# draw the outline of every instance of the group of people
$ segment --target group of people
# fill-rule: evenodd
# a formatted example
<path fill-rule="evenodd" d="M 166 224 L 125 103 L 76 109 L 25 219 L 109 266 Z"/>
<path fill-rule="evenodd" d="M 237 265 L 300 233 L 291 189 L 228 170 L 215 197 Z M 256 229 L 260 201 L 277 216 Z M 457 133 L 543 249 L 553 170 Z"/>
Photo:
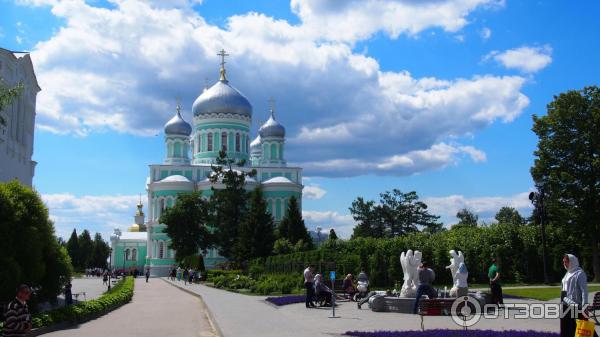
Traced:
<path fill-rule="evenodd" d="M 169 279 L 179 281 L 183 280 L 185 285 L 190 284 L 199 282 L 201 278 L 201 271 L 190 268 L 185 268 L 177 267 L 170 270 Z"/>
<path fill-rule="evenodd" d="M 83 271 L 85 272 L 85 277 L 99 277 L 103 275 L 107 270 L 103 268 L 87 268 Z"/>
<path fill-rule="evenodd" d="M 322 298 L 325 305 L 332 305 L 332 297 L 335 295 L 331 288 L 329 288 L 325 282 L 322 274 L 315 274 L 315 265 L 310 265 L 303 271 L 305 290 L 306 288 L 306 300 L 305 302 L 306 308 L 313 308 L 317 306 L 314 304 L 315 298 Z M 343 293 L 351 298 L 352 298 L 357 291 L 357 289 L 354 283 L 354 278 L 352 274 L 347 274 L 344 279 L 342 285 Z M 358 281 L 362 280 L 368 282 L 368 279 L 364 271 L 360 271 L 358 278 Z"/>

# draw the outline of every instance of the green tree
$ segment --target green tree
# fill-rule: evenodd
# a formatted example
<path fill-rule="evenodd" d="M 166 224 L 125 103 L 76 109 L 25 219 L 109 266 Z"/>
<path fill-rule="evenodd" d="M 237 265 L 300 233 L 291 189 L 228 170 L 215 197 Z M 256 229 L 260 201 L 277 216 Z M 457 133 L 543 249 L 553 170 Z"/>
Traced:
<path fill-rule="evenodd" d="M 7 85 L 4 80 L 0 76 L 0 111 L 7 107 L 11 105 L 14 99 L 21 95 L 23 90 L 23 86 L 20 82 L 18 85 L 14 86 Z M 7 123 L 5 119 L 0 115 L 0 125 L 6 125 Z"/>
<path fill-rule="evenodd" d="M 591 86 L 578 91 L 569 91 L 558 96 L 547 106 L 547 114 L 543 116 L 533 115 L 533 130 L 539 138 L 537 148 L 534 154 L 536 158 L 531 173 L 537 188 L 545 192 L 545 204 L 549 217 L 556 222 L 561 222 L 573 233 L 579 236 L 580 242 L 584 242 L 592 262 L 594 281 L 600 281 L 600 236 L 596 234 L 600 232 L 600 150 L 600 116 L 600 87 Z"/>
<path fill-rule="evenodd" d="M 278 225 L 278 234 L 279 238 L 285 238 L 294 246 L 298 241 L 303 240 L 308 245 L 306 249 L 312 249 L 312 242 L 301 213 L 296 197 L 292 196 L 289 200 L 288 207 L 285 215 Z"/>
<path fill-rule="evenodd" d="M 239 229 L 234 252 L 234 257 L 237 262 L 243 262 L 253 258 L 264 257 L 270 256 L 274 248 L 275 235 L 274 234 L 274 222 L 272 216 L 267 210 L 267 205 L 263 197 L 262 189 L 256 187 L 251 193 L 249 203 L 249 207 L 243 218 Z"/>
<path fill-rule="evenodd" d="M 459 220 L 459 223 L 452 228 L 457 227 L 477 227 L 478 222 L 479 218 L 477 214 L 466 208 L 463 208 L 457 212 L 456 216 Z"/>
<path fill-rule="evenodd" d="M 81 264 L 81 255 L 79 246 L 78 237 L 76 229 L 73 229 L 72 233 L 68 241 L 67 242 L 66 246 L 69 256 L 70 256 L 73 267 L 77 269 L 80 268 Z"/>
<path fill-rule="evenodd" d="M 80 262 L 81 263 L 78 267 L 81 269 L 83 269 L 91 267 L 92 258 L 93 254 L 94 244 L 89 231 L 86 228 L 79 236 L 78 238 Z"/>
<path fill-rule="evenodd" d="M 524 225 L 525 221 L 518 211 L 514 208 L 506 206 L 503 207 L 496 213 L 495 218 L 499 223 L 519 225 Z"/>
<path fill-rule="evenodd" d="M 273 253 L 277 255 L 282 254 L 286 254 L 291 253 L 294 249 L 294 247 L 287 238 L 279 238 L 274 242 L 273 249 Z"/>
<path fill-rule="evenodd" d="M 0 301 L 7 301 L 14 297 L 14 290 L 18 284 L 26 283 L 37 289 L 38 300 L 42 301 L 55 299 L 71 275 L 72 268 L 68 257 L 60 246 L 54 232 L 54 227 L 48 216 L 48 211 L 40 196 L 30 188 L 22 185 L 17 180 L 7 183 L 0 183 L 0 237 L 3 241 L 0 247 Z"/>
<path fill-rule="evenodd" d="M 334 240 L 334 241 L 338 239 L 338 237 L 334 229 L 332 228 L 331 227 L 328 238 L 330 240 Z"/>
<path fill-rule="evenodd" d="M 213 226 L 217 244 L 221 255 L 229 259 L 234 259 L 234 249 L 238 235 L 238 227 L 241 222 L 247 207 L 248 194 L 245 189 L 245 178 L 255 176 L 257 171 L 244 172 L 234 169 L 234 166 L 242 167 L 245 163 L 243 160 L 236 163 L 235 160 L 227 157 L 224 151 L 220 151 L 219 157 L 217 159 L 217 165 L 211 166 L 213 172 L 209 178 L 213 184 L 223 184 L 225 188 L 218 188 L 212 187 L 213 194 L 210 200 L 210 224 Z"/>
<path fill-rule="evenodd" d="M 197 255 L 200 251 L 208 248 L 212 243 L 212 237 L 207 227 L 209 205 L 201 196 L 199 192 L 179 194 L 176 203 L 165 211 L 160 218 L 160 222 L 166 225 L 164 232 L 168 235 L 171 240 L 170 248 L 175 250 L 175 259 L 182 262 L 186 257 Z"/>
<path fill-rule="evenodd" d="M 441 227 L 438 216 L 430 214 L 427 210 L 427 205 L 421 201 L 415 191 L 404 193 L 398 189 L 394 189 L 380 194 L 380 200 L 378 205 L 371 201 L 366 202 L 360 197 L 355 200 L 350 208 L 353 217 L 358 223 L 354 230 L 353 237 L 367 236 L 378 237 L 397 237 L 424 230 L 431 232 L 439 231 Z"/>
<path fill-rule="evenodd" d="M 99 268 L 107 268 L 107 260 L 109 256 L 110 252 L 109 244 L 103 240 L 100 233 L 96 233 L 94 237 L 93 246 L 93 251 L 90 263 L 90 267 Z"/>

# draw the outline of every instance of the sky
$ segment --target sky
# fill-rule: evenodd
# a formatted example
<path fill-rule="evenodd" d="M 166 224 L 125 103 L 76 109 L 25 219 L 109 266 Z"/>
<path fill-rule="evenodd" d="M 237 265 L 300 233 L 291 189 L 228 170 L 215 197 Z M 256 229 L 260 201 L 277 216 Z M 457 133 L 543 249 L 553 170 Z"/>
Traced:
<path fill-rule="evenodd" d="M 335 228 L 341 237 L 350 237 L 354 223 L 348 209 L 355 197 L 377 200 L 379 193 L 390 190 L 415 191 L 447 226 L 457 222 L 455 215 L 460 208 L 469 208 L 488 224 L 501 206 L 512 206 L 528 217 L 532 209 L 526 196 L 534 187 L 529 173 L 537 140 L 532 130 L 532 115 L 542 115 L 555 94 L 596 84 L 600 74 L 600 21 L 596 20 L 600 5 L 597 1 L 425 0 L 295 0 L 287 1 L 199 0 L 110 1 L 0 0 L 0 48 L 30 52 L 41 91 L 38 95 L 34 157 L 38 163 L 33 183 L 47 204 L 58 234 L 67 237 L 74 228 L 99 232 L 108 237 L 115 226 L 124 229 L 131 224 L 139 193 L 144 194 L 149 164 L 161 162 L 164 156 L 162 125 L 174 114 L 177 97 L 181 98 L 184 118 L 191 121 L 191 105 L 208 81 L 210 85 L 218 80 L 218 52 L 222 47 L 228 52 L 227 71 L 229 82 L 248 97 L 253 106 L 253 133 L 268 117 L 268 98 L 275 98 L 277 119 L 287 128 L 286 153 L 288 164 L 304 167 L 303 213 L 308 227 Z"/>

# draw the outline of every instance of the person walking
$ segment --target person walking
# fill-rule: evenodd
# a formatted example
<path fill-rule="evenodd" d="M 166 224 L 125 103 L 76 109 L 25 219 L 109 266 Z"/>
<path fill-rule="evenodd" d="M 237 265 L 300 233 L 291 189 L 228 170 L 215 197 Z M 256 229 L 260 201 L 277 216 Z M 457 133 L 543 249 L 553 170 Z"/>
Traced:
<path fill-rule="evenodd" d="M 5 321 L 2 336 L 7 337 L 24 337 L 32 329 L 31 317 L 29 313 L 27 302 L 29 300 L 31 293 L 30 287 L 24 284 L 18 287 L 15 299 L 9 302 L 5 315 Z"/>
<path fill-rule="evenodd" d="M 501 274 L 500 269 L 497 264 L 497 260 L 493 257 L 492 264 L 488 270 L 488 275 L 492 300 L 492 302 L 500 307 L 504 305 L 503 300 L 502 288 L 500 282 Z"/>
<path fill-rule="evenodd" d="M 312 308 L 316 307 L 314 303 L 313 304 L 314 292 L 314 283 L 313 285 L 314 277 L 314 265 L 311 264 L 305 269 L 303 273 L 304 279 L 304 284 L 306 291 L 306 295 L 305 304 L 306 308 Z"/>
<path fill-rule="evenodd" d="M 146 271 L 145 275 L 146 279 L 146 283 L 148 283 L 150 275 L 150 268 L 147 268 Z"/>
<path fill-rule="evenodd" d="M 186 267 L 183 271 L 184 286 L 185 285 L 187 285 L 188 280 L 189 276 L 189 272 L 187 268 Z"/>
<path fill-rule="evenodd" d="M 182 270 L 181 267 L 178 267 L 176 273 L 177 277 L 177 281 L 181 281 L 182 274 Z"/>
<path fill-rule="evenodd" d="M 457 291 L 456 295 L 457 297 L 466 296 L 468 295 L 468 270 L 464 262 L 461 262 L 455 275 L 456 277 L 456 281 L 454 285 L 456 287 Z"/>
<path fill-rule="evenodd" d="M 65 306 L 68 306 L 73 304 L 72 291 L 72 285 L 70 281 L 69 281 L 65 287 L 64 296 L 65 294 Z"/>
<path fill-rule="evenodd" d="M 422 262 L 418 270 L 418 279 L 419 283 L 413 309 L 413 313 L 417 314 L 421 295 L 426 295 L 430 298 L 436 298 L 436 293 L 432 286 L 432 284 L 435 279 L 435 274 L 433 270 L 428 266 L 427 262 Z"/>
<path fill-rule="evenodd" d="M 575 335 L 576 327 L 576 319 L 584 319 L 583 314 L 574 315 L 588 303 L 588 297 L 587 276 L 585 272 L 579 265 L 578 258 L 574 255 L 566 253 L 563 257 L 563 265 L 566 270 L 566 273 L 562 280 L 561 295 L 562 313 L 560 320 L 560 337 L 571 337 Z M 598 337 L 598 335 L 595 331 L 593 336 Z"/>

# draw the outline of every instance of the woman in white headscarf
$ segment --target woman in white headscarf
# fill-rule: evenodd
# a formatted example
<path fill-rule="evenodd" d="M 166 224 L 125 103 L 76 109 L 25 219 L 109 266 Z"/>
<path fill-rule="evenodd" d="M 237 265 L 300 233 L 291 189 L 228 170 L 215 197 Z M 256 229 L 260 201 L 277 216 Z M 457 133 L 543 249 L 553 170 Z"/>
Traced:
<path fill-rule="evenodd" d="M 454 286 L 457 290 L 456 295 L 457 297 L 466 296 L 468 295 L 468 281 L 467 283 L 468 275 L 468 270 L 464 262 L 461 262 L 456 272 L 455 277 L 455 282 Z"/>
<path fill-rule="evenodd" d="M 560 337 L 574 337 L 576 328 L 576 318 L 571 316 L 571 312 L 582 309 L 583 306 L 588 303 L 588 297 L 587 276 L 579 264 L 578 258 L 570 253 L 563 256 L 563 265 L 567 271 L 562 280 L 561 297 L 561 303 L 563 307 L 563 313 L 560 324 Z M 594 336 L 598 337 L 595 332 Z"/>

